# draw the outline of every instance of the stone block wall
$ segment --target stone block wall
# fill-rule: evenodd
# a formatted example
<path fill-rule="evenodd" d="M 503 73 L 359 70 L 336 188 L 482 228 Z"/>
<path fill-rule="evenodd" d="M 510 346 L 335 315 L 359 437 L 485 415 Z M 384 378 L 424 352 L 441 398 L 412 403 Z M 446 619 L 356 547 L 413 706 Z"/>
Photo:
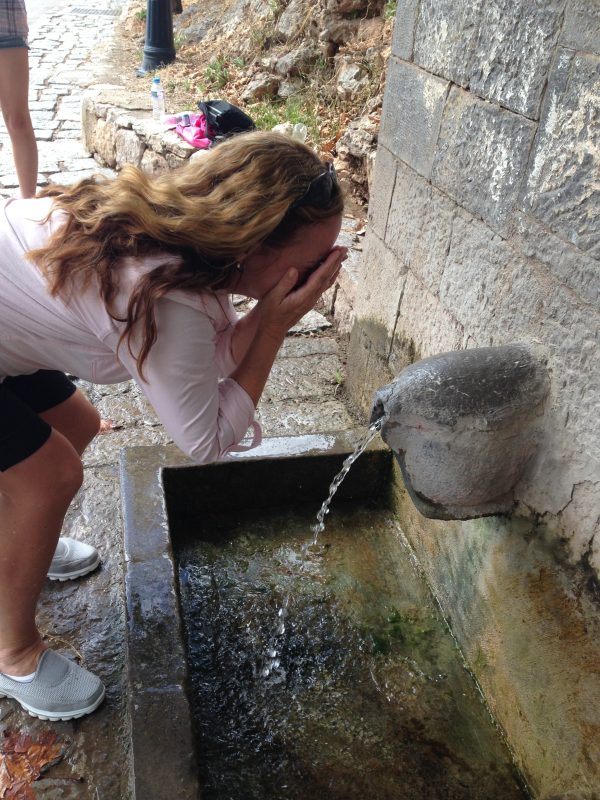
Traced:
<path fill-rule="evenodd" d="M 398 513 L 408 538 L 496 718 L 535 797 L 587 800 L 600 796 L 600 671 L 600 302 L 600 4 L 595 0 L 548 0 L 543 3 L 506 0 L 399 0 L 372 186 L 362 279 L 358 286 L 348 357 L 347 382 L 351 395 L 368 417 L 374 392 L 413 361 L 445 351 L 527 341 L 547 358 L 551 383 L 541 447 L 520 484 L 520 504 L 512 517 L 458 522 L 437 522 L 420 516 L 397 478 Z"/>
<path fill-rule="evenodd" d="M 569 538 L 572 560 L 587 560 L 600 575 L 600 89 L 600 4 L 584 0 L 549 0 L 545 3 L 515 3 L 508 0 L 468 0 L 459 4 L 446 0 L 401 0 L 397 13 L 370 209 L 370 230 L 365 253 L 365 281 L 354 309 L 359 321 L 352 338 L 351 389 L 366 412 L 373 389 L 414 359 L 454 349 L 522 341 L 538 344 L 547 357 L 553 385 L 543 449 L 522 487 L 523 513 L 541 517 L 558 536 Z"/>
<path fill-rule="evenodd" d="M 151 174 L 159 173 L 180 166 L 193 156 L 201 157 L 203 153 L 187 143 L 173 130 L 166 130 L 162 124 L 153 120 L 148 94 L 128 90 L 121 85 L 101 84 L 89 89 L 82 97 L 82 145 L 103 166 L 118 170 L 126 164 L 132 164 Z"/>

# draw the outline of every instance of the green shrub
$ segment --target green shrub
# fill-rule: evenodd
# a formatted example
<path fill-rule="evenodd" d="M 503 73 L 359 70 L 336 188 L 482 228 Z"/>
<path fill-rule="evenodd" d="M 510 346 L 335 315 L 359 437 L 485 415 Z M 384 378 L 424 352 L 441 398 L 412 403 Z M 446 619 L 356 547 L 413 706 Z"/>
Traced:
<path fill-rule="evenodd" d="M 396 14 L 397 6 L 397 0 L 387 0 L 386 4 L 385 4 L 383 13 L 384 19 L 394 18 Z"/>
<path fill-rule="evenodd" d="M 318 119 L 314 111 L 310 108 L 308 103 L 304 102 L 297 98 L 289 98 L 285 100 L 260 101 L 251 105 L 248 110 L 258 128 L 264 130 L 271 130 L 275 125 L 287 122 L 294 124 L 301 123 L 307 127 L 309 136 L 313 143 L 317 142 L 319 136 Z"/>
<path fill-rule="evenodd" d="M 207 80 L 211 84 L 217 88 L 221 89 L 225 87 L 229 81 L 229 75 L 226 63 L 224 59 L 219 57 L 214 57 L 209 63 L 204 72 L 204 75 Z"/>

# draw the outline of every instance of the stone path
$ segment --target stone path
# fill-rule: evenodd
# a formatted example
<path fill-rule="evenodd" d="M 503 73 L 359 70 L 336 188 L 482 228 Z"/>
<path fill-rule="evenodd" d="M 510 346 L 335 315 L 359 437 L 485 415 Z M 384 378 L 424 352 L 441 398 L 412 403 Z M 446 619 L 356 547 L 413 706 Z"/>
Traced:
<path fill-rule="evenodd" d="M 81 385 L 105 417 L 112 419 L 117 427 L 109 434 L 98 436 L 85 454 L 85 481 L 65 521 L 63 533 L 93 543 L 103 555 L 100 570 L 78 582 L 47 583 L 41 598 L 39 624 L 50 646 L 72 657 L 100 676 L 107 686 L 107 699 L 97 712 L 81 720 L 51 724 L 30 718 L 12 701 L 0 700 L 0 733 L 23 732 L 36 737 L 48 729 L 56 732 L 67 749 L 63 758 L 32 785 L 35 797 L 47 800 L 127 800 L 130 796 L 131 765 L 129 742 L 126 681 L 124 571 L 119 476 L 119 453 L 124 446 L 169 443 L 168 437 L 136 385 L 130 382 L 109 386 Z M 104 5 L 90 0 L 75 0 L 53 17 L 51 12 L 31 29 L 31 105 L 40 153 L 40 186 L 49 181 L 70 182 L 100 170 L 98 165 L 80 147 L 79 103 L 83 89 L 94 83 L 109 55 L 110 36 L 121 7 L 121 0 Z M 323 317 L 311 317 L 284 343 L 259 409 L 265 436 L 345 430 L 356 426 L 341 399 L 342 366 L 335 338 L 321 329 Z M 0 127 L 0 196 L 11 196 L 18 192 L 8 137 Z M 351 245 L 350 227 L 344 237 Z"/>
<path fill-rule="evenodd" d="M 39 176 L 38 185 L 42 186 L 50 182 L 70 183 L 98 171 L 113 173 L 100 167 L 82 148 L 80 142 L 80 102 L 83 89 L 94 82 L 103 59 L 108 58 L 108 47 L 115 22 L 121 12 L 124 0 L 110 0 L 100 3 L 89 0 L 75 0 L 54 14 L 51 10 L 32 24 L 30 30 L 30 109 L 39 149 Z M 10 196 L 18 193 L 18 184 L 13 162 L 10 140 L 0 119 L 0 196 Z"/>

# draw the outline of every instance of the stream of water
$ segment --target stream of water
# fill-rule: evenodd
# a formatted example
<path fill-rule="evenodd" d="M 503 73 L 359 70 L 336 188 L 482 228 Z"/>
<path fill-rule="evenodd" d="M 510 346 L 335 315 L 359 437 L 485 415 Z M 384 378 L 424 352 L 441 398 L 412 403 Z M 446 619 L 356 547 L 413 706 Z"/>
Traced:
<path fill-rule="evenodd" d="M 310 551 L 316 552 L 319 536 L 325 529 L 325 518 L 329 511 L 332 500 L 346 476 L 355 462 L 379 433 L 383 424 L 383 417 L 371 425 L 365 435 L 360 439 L 352 453 L 344 460 L 341 470 L 336 474 L 329 487 L 328 496 L 322 504 L 317 516 L 317 523 L 311 527 L 313 538 L 302 546 L 302 554 L 305 559 Z M 291 597 L 288 592 L 277 612 L 277 621 L 275 632 L 266 652 L 265 664 L 262 670 L 262 678 L 269 678 L 274 684 L 284 681 L 286 676 L 281 664 L 280 654 L 281 650 L 281 640 L 286 631 L 286 621 Z"/>
<path fill-rule="evenodd" d="M 322 505 L 317 515 L 317 524 L 312 527 L 314 538 L 312 544 L 316 545 L 320 534 L 325 528 L 324 518 L 329 512 L 330 505 L 335 494 L 348 473 L 353 464 L 366 449 L 380 431 L 383 424 L 383 416 L 370 426 L 367 433 L 359 442 L 356 446 L 354 452 L 344 460 L 342 468 L 330 484 L 328 496 Z"/>

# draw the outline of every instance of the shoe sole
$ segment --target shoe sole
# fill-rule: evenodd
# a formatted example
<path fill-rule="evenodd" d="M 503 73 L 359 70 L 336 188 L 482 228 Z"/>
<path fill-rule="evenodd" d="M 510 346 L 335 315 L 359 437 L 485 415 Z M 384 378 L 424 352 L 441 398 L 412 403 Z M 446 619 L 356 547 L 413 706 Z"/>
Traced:
<path fill-rule="evenodd" d="M 49 580 L 62 582 L 84 576 L 85 575 L 97 569 L 101 561 L 99 555 L 95 562 L 80 569 L 67 573 L 61 574 L 48 572 L 47 577 Z"/>
<path fill-rule="evenodd" d="M 97 709 L 104 699 L 106 691 L 104 687 L 102 693 L 96 701 L 89 706 L 67 714 L 58 712 L 51 713 L 29 706 L 24 702 L 18 698 L 6 693 L 0 693 L 0 698 L 8 698 L 13 699 L 30 715 L 45 721 L 66 721 L 82 717 L 92 712 Z"/>

